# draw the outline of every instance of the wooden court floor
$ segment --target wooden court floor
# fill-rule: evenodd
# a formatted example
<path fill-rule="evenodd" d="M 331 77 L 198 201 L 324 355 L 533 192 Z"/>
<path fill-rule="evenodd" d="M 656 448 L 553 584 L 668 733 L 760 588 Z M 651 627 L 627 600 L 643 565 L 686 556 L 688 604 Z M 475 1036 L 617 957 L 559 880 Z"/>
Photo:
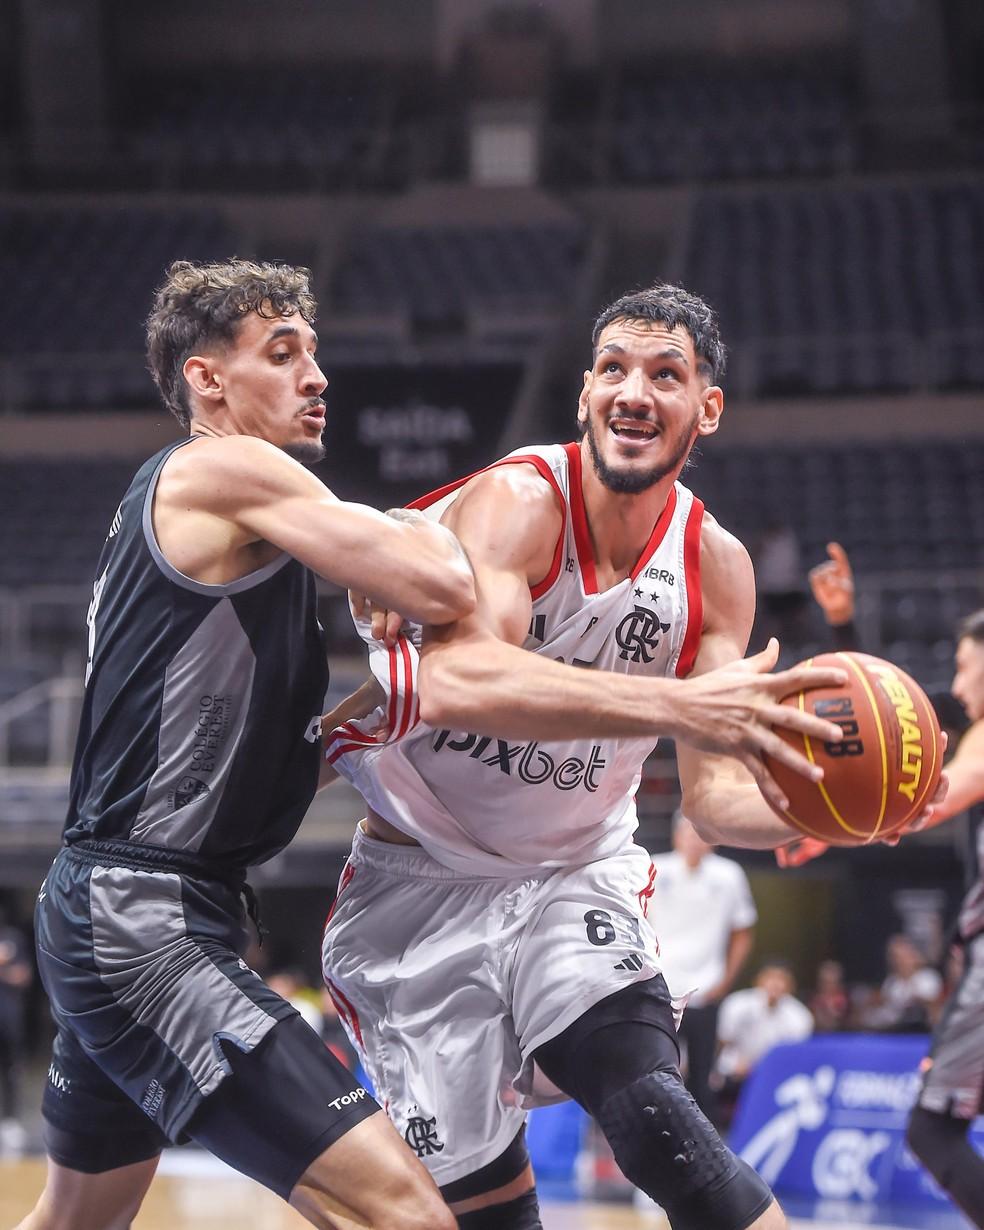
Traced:
<path fill-rule="evenodd" d="M 142 1209 L 134 1223 L 135 1230 L 303 1230 L 310 1225 L 276 1197 L 258 1185 L 238 1175 L 206 1155 L 183 1150 L 174 1155 L 166 1155 Z M 790 1217 L 791 1230 L 889 1230 L 961 1230 L 970 1224 L 957 1214 L 935 1210 L 909 1216 L 861 1205 L 851 1207 L 841 1204 L 834 1210 Z M 542 1206 L 543 1230 L 669 1230 L 667 1221 L 658 1213 L 643 1214 L 623 1205 L 545 1202 Z M 44 1179 L 44 1160 L 32 1159 L 0 1160 L 0 1230 L 10 1230 L 33 1206 Z"/>
<path fill-rule="evenodd" d="M 133 1230 L 311 1230 L 308 1223 L 276 1197 L 259 1186 L 235 1175 L 157 1174 Z M 543 1208 L 544 1230 L 668 1230 L 665 1219 L 643 1217 L 624 1207 L 578 1204 L 556 1204 Z M 43 1182 L 44 1162 L 35 1160 L 0 1162 L 0 1230 L 10 1230 L 32 1207 Z"/>

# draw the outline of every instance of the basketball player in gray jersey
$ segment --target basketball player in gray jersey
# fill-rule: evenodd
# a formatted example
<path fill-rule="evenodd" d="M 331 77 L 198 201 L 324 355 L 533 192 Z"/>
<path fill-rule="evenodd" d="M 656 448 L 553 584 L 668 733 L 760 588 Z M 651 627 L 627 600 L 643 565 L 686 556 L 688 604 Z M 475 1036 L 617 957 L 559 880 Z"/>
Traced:
<path fill-rule="evenodd" d="M 474 608 L 473 575 L 453 535 L 413 514 L 389 516 L 339 500 L 300 464 L 321 459 L 327 382 L 315 359 L 314 304 L 304 269 L 232 260 L 222 265 L 173 264 L 147 324 L 150 367 L 166 403 L 190 434 L 146 462 L 124 496 L 101 553 L 88 619 L 90 658 L 63 845 L 39 894 L 36 922 L 39 965 L 58 1030 L 43 1105 L 49 1166 L 46 1189 L 20 1230 L 116 1230 L 131 1224 L 166 1143 L 191 1138 L 281 1195 L 317 1227 L 448 1230 L 454 1223 L 430 1178 L 371 1099 L 298 1016 L 242 960 L 247 867 L 273 856 L 291 840 L 318 785 L 326 662 L 317 616 L 314 572 L 437 625 Z"/>
<path fill-rule="evenodd" d="M 978 610 L 963 620 L 956 630 L 956 660 L 951 692 L 970 720 L 947 767 L 949 790 L 926 827 L 932 827 L 974 808 L 977 874 L 962 903 L 956 926 L 956 941 L 962 952 L 963 972 L 934 1031 L 930 1055 L 924 1060 L 922 1086 L 908 1123 L 907 1144 L 974 1225 L 984 1230 L 984 1160 L 967 1138 L 975 1116 L 984 1113 L 984 819 L 980 818 L 984 802 L 984 610 Z M 857 633 L 854 623 L 854 578 L 846 552 L 836 542 L 828 545 L 830 560 L 810 571 L 810 585 L 840 648 L 857 649 Z M 825 852 L 824 842 L 802 837 L 780 860 L 783 866 L 798 866 Z"/>

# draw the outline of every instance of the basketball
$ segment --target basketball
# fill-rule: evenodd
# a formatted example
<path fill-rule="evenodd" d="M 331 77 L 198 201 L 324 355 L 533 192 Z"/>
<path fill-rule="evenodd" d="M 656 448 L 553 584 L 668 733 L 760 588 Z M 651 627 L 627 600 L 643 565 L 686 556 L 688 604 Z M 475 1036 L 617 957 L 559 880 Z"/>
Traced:
<path fill-rule="evenodd" d="M 788 810 L 779 814 L 796 830 L 836 846 L 864 845 L 899 831 L 922 810 L 935 791 L 941 773 L 943 745 L 940 728 L 934 709 L 919 684 L 892 663 L 863 653 L 836 652 L 819 655 L 802 665 L 844 668 L 850 677 L 844 686 L 793 693 L 782 701 L 841 726 L 845 736 L 840 743 L 820 743 L 805 735 L 785 730 L 776 731 L 791 745 L 825 770 L 822 782 L 812 782 L 766 755 L 767 766 L 789 800 Z"/>

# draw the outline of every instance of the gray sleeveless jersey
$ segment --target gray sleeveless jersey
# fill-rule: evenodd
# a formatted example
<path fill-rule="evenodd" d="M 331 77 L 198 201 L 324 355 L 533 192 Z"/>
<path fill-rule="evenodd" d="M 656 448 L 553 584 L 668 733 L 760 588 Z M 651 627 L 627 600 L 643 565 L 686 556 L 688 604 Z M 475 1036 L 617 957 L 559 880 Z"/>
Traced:
<path fill-rule="evenodd" d="M 83 838 L 116 839 L 159 846 L 240 868 L 268 859 L 292 839 L 315 792 L 319 763 L 321 705 L 328 682 L 313 573 L 285 554 L 257 571 L 226 585 L 204 585 L 181 574 L 165 560 L 156 542 L 150 513 L 161 466 L 176 448 L 195 444 L 185 439 L 167 447 L 143 465 L 122 500 L 100 556 L 88 618 L 89 662 L 65 831 L 68 844 Z"/>

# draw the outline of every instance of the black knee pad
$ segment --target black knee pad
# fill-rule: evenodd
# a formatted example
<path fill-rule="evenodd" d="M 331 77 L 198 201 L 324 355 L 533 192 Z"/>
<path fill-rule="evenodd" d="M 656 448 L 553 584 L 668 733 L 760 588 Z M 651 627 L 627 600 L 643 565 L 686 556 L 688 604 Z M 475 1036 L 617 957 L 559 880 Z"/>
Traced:
<path fill-rule="evenodd" d="M 659 1068 L 633 1082 L 606 1100 L 597 1117 L 625 1176 L 665 1208 L 674 1230 L 745 1230 L 772 1202 L 772 1194 L 760 1177 L 728 1149 L 683 1084 L 678 1072 L 670 1068 Z"/>
<path fill-rule="evenodd" d="M 542 1230 L 536 1191 L 532 1190 L 511 1201 L 458 1215 L 457 1219 L 459 1230 Z"/>

